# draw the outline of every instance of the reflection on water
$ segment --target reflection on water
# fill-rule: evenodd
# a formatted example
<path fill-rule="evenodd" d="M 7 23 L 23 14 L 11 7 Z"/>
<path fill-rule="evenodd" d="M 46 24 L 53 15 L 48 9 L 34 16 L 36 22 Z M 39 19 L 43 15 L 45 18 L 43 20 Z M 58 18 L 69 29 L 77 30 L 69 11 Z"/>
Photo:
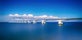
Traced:
<path fill-rule="evenodd" d="M 59 24 L 59 26 L 63 26 L 63 24 Z"/>
<path fill-rule="evenodd" d="M 1 27 L 0 25 L 0 40 L 82 40 L 82 22 L 66 22 L 62 25 L 59 25 L 55 22 L 51 22 L 44 24 L 44 25 L 40 23 L 33 24 L 29 23 L 31 24 L 26 23 L 26 24 L 22 23 L 16 24 L 18 23 L 0 23 Z"/>

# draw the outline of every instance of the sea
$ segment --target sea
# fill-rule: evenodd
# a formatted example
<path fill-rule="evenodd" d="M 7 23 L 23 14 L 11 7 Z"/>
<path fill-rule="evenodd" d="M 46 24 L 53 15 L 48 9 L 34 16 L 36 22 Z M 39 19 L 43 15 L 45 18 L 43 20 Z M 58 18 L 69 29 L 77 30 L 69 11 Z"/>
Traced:
<path fill-rule="evenodd" d="M 59 26 L 57 22 L 46 22 L 46 24 L 41 24 L 40 22 L 34 23 L 36 24 L 28 23 L 30 24 L 26 23 L 10 23 L 4 22 L 0 22 L 0 40 L 82 40 L 82 22 L 64 22 L 62 26 Z"/>

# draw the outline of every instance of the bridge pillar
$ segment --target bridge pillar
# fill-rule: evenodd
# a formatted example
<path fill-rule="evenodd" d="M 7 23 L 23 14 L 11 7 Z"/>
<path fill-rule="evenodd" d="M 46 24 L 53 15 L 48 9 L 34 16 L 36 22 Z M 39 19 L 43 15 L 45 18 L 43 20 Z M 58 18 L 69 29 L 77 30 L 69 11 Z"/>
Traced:
<path fill-rule="evenodd" d="M 37 23 L 35 22 L 37 21 L 33 20 L 33 24 Z"/>
<path fill-rule="evenodd" d="M 44 20 L 42 20 L 41 23 L 44 24 L 47 22 Z"/>
<path fill-rule="evenodd" d="M 27 22 L 30 23 L 32 22 L 28 20 Z"/>
<path fill-rule="evenodd" d="M 61 26 L 63 25 L 63 20 L 58 20 L 58 25 Z"/>

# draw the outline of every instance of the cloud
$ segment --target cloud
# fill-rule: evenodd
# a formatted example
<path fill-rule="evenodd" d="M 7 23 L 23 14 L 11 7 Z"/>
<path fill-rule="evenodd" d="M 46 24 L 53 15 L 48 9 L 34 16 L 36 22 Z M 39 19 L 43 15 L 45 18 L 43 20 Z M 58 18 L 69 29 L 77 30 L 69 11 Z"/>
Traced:
<path fill-rule="evenodd" d="M 33 14 L 29 14 L 26 16 L 30 17 L 33 17 Z"/>
<path fill-rule="evenodd" d="M 40 18 L 58 18 L 60 17 L 53 16 L 43 15 L 37 16 L 33 16 L 33 14 L 22 14 L 24 15 L 16 14 L 10 14 L 7 16 L 12 16 L 16 17 L 19 16 L 17 17 L 21 16 L 21 17 L 25 16 L 29 17 Z"/>
<path fill-rule="evenodd" d="M 17 19 L 18 20 L 33 20 L 31 21 L 38 19 L 40 20 L 47 19 L 60 18 L 55 16 L 51 16 L 45 15 L 35 16 L 32 14 L 21 14 L 23 15 L 17 14 L 10 14 L 6 16 L 2 19 L 6 21 L 10 21 L 12 20 L 10 19 L 15 20 Z M 8 19 L 5 19 L 6 18 Z M 14 18 L 14 19 L 13 19 L 13 18 Z"/>
<path fill-rule="evenodd" d="M 27 14 L 23 14 L 22 16 L 27 16 Z"/>
<path fill-rule="evenodd" d="M 9 16 L 15 16 L 13 14 L 9 14 Z"/>

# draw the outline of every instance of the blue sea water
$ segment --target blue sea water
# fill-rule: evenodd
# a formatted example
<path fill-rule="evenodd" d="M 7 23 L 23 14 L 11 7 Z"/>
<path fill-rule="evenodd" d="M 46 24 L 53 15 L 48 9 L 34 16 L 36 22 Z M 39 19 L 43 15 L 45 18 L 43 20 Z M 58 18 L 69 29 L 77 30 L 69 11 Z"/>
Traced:
<path fill-rule="evenodd" d="M 48 22 L 45 24 L 44 25 L 38 22 L 39 23 L 34 24 L 30 23 L 31 24 L 25 23 L 8 23 L 4 22 L 2 23 L 1 21 L 0 26 L 0 40 L 82 40 L 82 22 L 63 22 L 65 23 L 61 26 L 58 26 L 57 22 Z"/>

